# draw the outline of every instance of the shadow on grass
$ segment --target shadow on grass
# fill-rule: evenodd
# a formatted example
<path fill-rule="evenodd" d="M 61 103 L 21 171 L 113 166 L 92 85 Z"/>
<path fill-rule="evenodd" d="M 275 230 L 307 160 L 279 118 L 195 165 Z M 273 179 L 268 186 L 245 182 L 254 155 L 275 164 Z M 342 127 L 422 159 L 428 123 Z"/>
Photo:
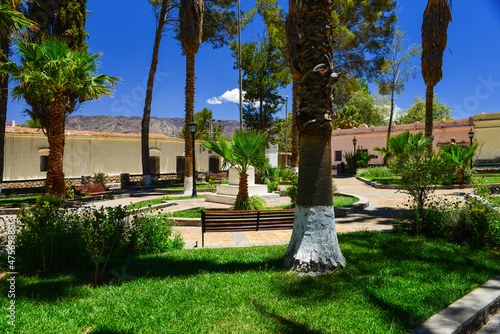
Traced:
<path fill-rule="evenodd" d="M 273 319 L 273 320 L 279 324 L 275 330 L 276 333 L 295 334 L 321 334 L 322 332 L 309 329 L 308 326 L 294 322 L 294 321 L 289 320 L 282 316 L 275 313 L 267 308 L 263 305 L 258 303 L 259 302 L 251 301 L 254 306 L 261 314 Z"/>
<path fill-rule="evenodd" d="M 133 334 L 134 332 L 130 330 L 111 329 L 106 327 L 99 327 L 89 332 L 89 334 Z"/>

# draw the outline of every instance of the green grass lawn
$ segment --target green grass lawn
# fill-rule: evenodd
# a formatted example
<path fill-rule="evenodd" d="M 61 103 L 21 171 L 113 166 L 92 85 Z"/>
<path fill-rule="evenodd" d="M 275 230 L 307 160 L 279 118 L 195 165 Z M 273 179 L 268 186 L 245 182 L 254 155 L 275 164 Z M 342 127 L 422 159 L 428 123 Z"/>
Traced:
<path fill-rule="evenodd" d="M 19 207 L 23 204 L 32 204 L 36 202 L 37 196 L 30 196 L 26 197 L 8 198 L 0 199 L 0 207 Z"/>
<path fill-rule="evenodd" d="M 150 205 L 152 205 L 151 206 L 160 204 L 164 201 L 175 200 L 190 199 L 193 197 L 189 196 L 163 196 L 163 197 L 155 199 L 141 201 L 127 205 L 125 208 L 128 210 L 136 209 L 146 207 Z M 204 198 L 204 195 L 198 195 L 198 198 Z"/>
<path fill-rule="evenodd" d="M 53 278 L 16 276 L 16 332 L 39 333 L 312 333 L 406 333 L 423 321 L 498 274 L 500 258 L 498 253 L 476 251 L 439 241 L 393 234 L 360 232 L 339 235 L 340 245 L 348 266 L 324 277 L 299 277 L 282 269 L 281 264 L 286 246 L 276 246 L 241 248 L 183 250 L 164 254 L 112 260 L 108 266 L 111 284 L 91 289 L 86 283 L 91 280 L 91 270 L 60 275 Z M 0 318 L 7 319 L 9 299 L 0 298 Z M 7 297 L 8 287 L 4 279 L 0 293 Z M 4 320 L 2 329 L 8 328 Z"/>
<path fill-rule="evenodd" d="M 208 184 L 203 184 L 201 185 L 197 185 L 196 188 L 199 189 L 207 189 L 212 187 L 213 189 L 213 186 Z M 161 188 L 164 190 L 181 190 L 185 188 L 183 186 L 179 186 L 177 187 L 173 187 Z"/>
<path fill-rule="evenodd" d="M 500 176 L 492 177 L 494 176 L 488 176 L 486 177 L 479 175 L 473 177 L 473 182 L 479 184 L 486 184 L 484 185 L 493 184 L 500 184 Z"/>

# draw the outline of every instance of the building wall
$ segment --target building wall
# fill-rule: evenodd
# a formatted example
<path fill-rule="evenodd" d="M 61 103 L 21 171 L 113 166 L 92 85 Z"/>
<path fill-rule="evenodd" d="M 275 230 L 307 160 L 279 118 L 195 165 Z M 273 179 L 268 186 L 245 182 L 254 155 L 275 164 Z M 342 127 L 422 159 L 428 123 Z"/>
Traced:
<path fill-rule="evenodd" d="M 479 160 L 500 162 L 500 113 L 493 114 L 486 114 L 476 115 L 474 118 L 474 124 L 475 138 L 480 146 L 480 153 L 477 159 Z"/>
<path fill-rule="evenodd" d="M 332 163 L 334 166 L 345 161 L 344 154 L 348 152 L 352 153 L 354 150 L 353 139 L 356 138 L 357 142 L 356 149 L 367 149 L 369 154 L 373 156 L 369 164 L 383 164 L 383 156 L 374 150 L 373 147 L 385 147 L 388 126 L 374 127 L 369 127 L 362 123 L 359 128 L 345 129 L 343 130 L 339 129 L 332 131 Z M 470 141 L 468 134 L 470 129 L 474 127 L 474 116 L 467 119 L 446 121 L 442 120 L 433 123 L 433 128 L 434 140 L 433 145 L 436 152 L 440 146 L 449 143 L 454 136 L 457 144 L 468 145 Z M 391 136 L 396 135 L 407 130 L 413 133 L 425 131 L 425 124 L 417 122 L 413 124 L 395 125 L 391 131 Z M 492 138 L 496 138 L 498 144 L 498 133 L 496 137 L 489 137 L 487 145 L 493 144 Z M 337 151 L 342 153 L 342 160 L 338 159 Z M 497 127 L 497 133 L 500 128 Z"/>
<path fill-rule="evenodd" d="M 64 155 L 64 171 L 66 177 L 79 177 L 83 175 L 91 175 L 100 172 L 110 175 L 117 175 L 121 173 L 142 174 L 141 142 L 140 135 L 136 134 L 131 135 L 88 133 L 77 131 L 68 131 L 66 135 Z M 49 151 L 47 137 L 42 133 L 33 129 L 13 128 L 7 127 L 5 151 L 4 181 L 42 179 L 46 177 L 46 172 L 40 172 L 40 156 L 48 156 Z M 150 140 L 150 156 L 157 156 L 160 160 L 160 173 L 176 173 L 177 156 L 184 156 L 184 140 L 154 134 Z M 209 151 L 203 149 L 196 142 L 196 170 L 201 171 L 208 171 L 208 167 Z"/>

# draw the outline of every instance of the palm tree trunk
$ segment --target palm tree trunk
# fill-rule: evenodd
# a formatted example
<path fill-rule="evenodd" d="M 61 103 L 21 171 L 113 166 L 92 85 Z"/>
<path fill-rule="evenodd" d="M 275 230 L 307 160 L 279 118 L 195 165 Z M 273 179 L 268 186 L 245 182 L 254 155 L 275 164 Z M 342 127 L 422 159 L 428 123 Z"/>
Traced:
<path fill-rule="evenodd" d="M 3 186 L 4 161 L 5 141 L 5 134 L 6 118 L 8 98 L 8 83 L 9 79 L 8 75 L 4 74 L 0 74 L 0 193 L 2 192 Z M 2 36 L 0 40 L 0 48 L 2 49 L 4 56 L 3 55 L 0 60 L 3 64 L 8 61 L 7 55 L 9 54 L 10 44 L 10 39 L 6 36 Z"/>
<path fill-rule="evenodd" d="M 195 52 L 186 52 L 186 79 L 185 94 L 186 98 L 185 105 L 185 162 L 184 189 L 185 194 L 189 193 L 193 186 L 193 179 L 192 156 L 193 149 L 192 140 L 192 136 L 189 130 L 189 123 L 193 120 L 194 114 L 195 79 Z"/>
<path fill-rule="evenodd" d="M 426 99 L 425 122 L 425 137 L 431 138 L 430 139 L 430 143 L 428 149 L 428 155 L 431 156 L 433 149 L 433 98 L 434 94 L 433 89 L 434 87 L 431 85 L 427 85 L 426 88 Z"/>
<path fill-rule="evenodd" d="M 240 203 L 248 203 L 249 201 L 248 186 L 248 174 L 246 173 L 240 173 L 239 176 L 239 188 L 237 196 L 235 202 L 235 207 L 238 207 L 239 202 Z"/>
<path fill-rule="evenodd" d="M 331 164 L 331 149 L 333 85 L 335 75 L 331 61 L 331 51 L 333 47 L 333 39 L 331 34 L 332 20 L 331 12 L 333 0 L 311 0 L 303 2 L 301 8 L 299 30 L 302 37 L 299 42 L 300 75 L 301 79 L 300 96 L 300 115 L 297 120 L 300 131 L 300 152 L 298 188 L 293 231 L 289 246 L 284 256 L 284 266 L 300 274 L 319 275 L 328 273 L 345 264 L 345 260 L 339 248 L 336 232 L 334 215 Z"/>
<path fill-rule="evenodd" d="M 62 101 L 62 91 L 55 94 L 53 107 L 52 108 L 52 113 L 50 129 L 48 132 L 49 152 L 47 177 L 46 186 L 44 191 L 49 194 L 62 198 L 65 196 L 65 181 L 63 168 L 64 136 L 65 120 L 64 109 Z"/>
<path fill-rule="evenodd" d="M 151 65 L 148 78 L 143 117 L 141 124 L 141 140 L 142 162 L 143 175 L 150 175 L 149 144 L 149 134 L 150 118 L 152 97 L 154 81 L 157 68 L 159 49 L 163 30 L 165 23 L 165 18 L 167 7 L 167 3 L 166 1 L 162 3 L 158 25 L 156 30 Z"/>
<path fill-rule="evenodd" d="M 297 125 L 297 119 L 299 107 L 299 88 L 300 86 L 298 73 L 293 76 L 293 81 L 292 92 L 293 92 L 292 111 L 293 115 L 292 120 L 292 132 L 291 137 L 292 147 L 291 168 L 294 173 L 298 173 L 299 153 L 299 135 Z"/>

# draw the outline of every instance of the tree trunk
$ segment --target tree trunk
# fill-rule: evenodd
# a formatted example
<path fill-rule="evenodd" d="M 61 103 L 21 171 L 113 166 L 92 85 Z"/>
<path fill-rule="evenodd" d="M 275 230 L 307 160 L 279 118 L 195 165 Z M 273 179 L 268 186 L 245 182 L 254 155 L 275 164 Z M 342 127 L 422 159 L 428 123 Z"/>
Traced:
<path fill-rule="evenodd" d="M 434 87 L 430 85 L 427 85 L 426 90 L 426 100 L 425 121 L 425 137 L 433 138 L 433 96 L 434 95 L 433 90 Z"/>
<path fill-rule="evenodd" d="M 239 176 L 239 188 L 237 196 L 235 202 L 235 206 L 242 202 L 249 202 L 248 185 L 248 174 L 246 173 L 240 173 Z"/>
<path fill-rule="evenodd" d="M 391 102 L 390 117 L 388 129 L 388 132 L 386 142 L 386 149 L 387 147 L 387 143 L 389 140 L 392 128 L 393 115 L 394 111 L 394 88 L 391 92 Z"/>
<path fill-rule="evenodd" d="M 62 92 L 57 92 L 54 98 L 50 128 L 48 132 L 49 151 L 47 177 L 45 192 L 51 195 L 64 198 L 65 194 L 65 181 L 63 168 L 64 136 L 65 122 L 64 109 L 62 101 Z"/>
<path fill-rule="evenodd" d="M 5 136 L 6 118 L 8 98 L 8 83 L 9 79 L 8 75 L 4 74 L 0 74 L 0 193 L 2 192 L 3 186 L 4 161 L 5 143 Z M 7 55 L 9 54 L 10 48 L 10 39 L 6 36 L 2 36 L 0 40 L 0 48 L 2 49 L 4 56 L 1 57 L 0 61 L 4 63 L 8 61 Z"/>
<path fill-rule="evenodd" d="M 151 65 L 148 78 L 143 117 L 141 124 L 141 140 L 142 162 L 143 175 L 151 175 L 149 155 L 149 134 L 150 118 L 153 89 L 155 76 L 157 68 L 159 49 L 163 30 L 165 23 L 165 18 L 167 6 L 167 2 L 166 1 L 162 3 L 158 25 L 156 30 Z"/>
<path fill-rule="evenodd" d="M 284 256 L 284 266 L 300 274 L 319 275 L 328 273 L 345 264 L 345 259 L 340 250 L 336 234 L 333 201 L 331 162 L 331 139 L 332 127 L 333 83 L 336 77 L 331 60 L 331 51 L 333 47 L 333 39 L 331 34 L 332 20 L 331 13 L 333 0 L 311 0 L 302 2 L 299 30 L 301 38 L 298 44 L 301 82 L 300 93 L 300 109 L 298 119 L 298 126 L 300 130 L 300 154 L 297 199 L 293 231 L 289 246 Z"/>
<path fill-rule="evenodd" d="M 261 90 L 260 98 L 259 103 L 260 101 L 259 114 L 259 127 L 261 131 L 262 131 L 266 130 L 264 128 L 263 111 L 263 104 L 264 100 L 263 95 L 263 91 Z"/>
<path fill-rule="evenodd" d="M 194 107 L 195 85 L 195 52 L 186 52 L 186 79 L 185 94 L 186 98 L 185 105 L 185 162 L 184 189 L 184 193 L 187 194 L 192 190 L 194 179 L 193 180 L 192 157 L 193 148 L 192 141 L 192 136 L 189 130 L 189 125 L 192 121 L 194 116 Z"/>
<path fill-rule="evenodd" d="M 291 137 L 292 145 L 291 168 L 294 173 L 298 173 L 299 153 L 299 136 L 297 124 L 297 119 L 299 108 L 299 88 L 300 86 L 298 73 L 297 75 L 293 75 L 293 92 L 292 111 L 293 115 L 292 120 L 292 132 Z"/>

